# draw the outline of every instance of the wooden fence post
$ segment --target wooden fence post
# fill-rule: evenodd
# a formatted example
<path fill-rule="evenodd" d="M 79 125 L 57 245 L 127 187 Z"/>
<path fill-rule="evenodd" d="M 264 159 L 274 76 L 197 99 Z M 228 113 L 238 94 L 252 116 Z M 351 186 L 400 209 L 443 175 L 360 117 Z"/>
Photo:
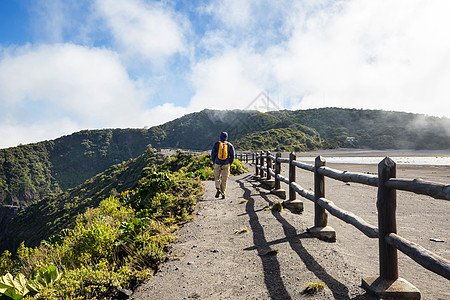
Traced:
<path fill-rule="evenodd" d="M 390 159 L 385 158 L 378 166 L 378 173 L 379 183 L 377 199 L 378 218 L 379 238 L 380 273 L 380 277 L 387 280 L 396 280 L 398 277 L 398 264 L 397 249 L 387 244 L 383 237 L 390 233 L 397 233 L 396 218 L 396 190 L 387 188 L 384 186 L 384 182 L 390 178 L 396 178 L 396 164 Z"/>
<path fill-rule="evenodd" d="M 252 153 L 252 163 L 255 163 L 255 153 Z"/>
<path fill-rule="evenodd" d="M 259 164 L 258 166 L 259 159 L 257 154 L 257 152 L 255 156 L 255 153 L 253 153 L 253 159 L 254 157 L 256 161 L 255 166 L 255 177 L 258 177 L 259 175 Z"/>
<path fill-rule="evenodd" d="M 331 226 L 327 226 L 328 216 L 326 210 L 317 203 L 317 200 L 325 197 L 325 176 L 321 175 L 318 171 L 319 168 L 326 165 L 325 159 L 320 156 L 315 158 L 314 179 L 314 208 L 315 212 L 314 217 L 314 227 L 307 230 L 318 238 L 326 241 L 333 242 L 336 240 L 335 231 Z"/>
<path fill-rule="evenodd" d="M 296 166 L 292 164 L 294 163 L 292 162 L 296 160 L 296 156 L 294 152 L 292 152 L 289 156 L 289 199 L 285 201 L 283 201 L 283 206 L 290 210 L 292 213 L 296 214 L 300 214 L 303 210 L 304 209 L 302 200 L 296 200 L 297 196 L 296 192 L 292 186 L 291 183 L 295 183 L 296 179 Z"/>
<path fill-rule="evenodd" d="M 281 171 L 281 162 L 277 159 L 281 158 L 281 153 L 279 152 L 277 152 L 275 158 L 275 179 L 274 190 L 273 190 L 270 192 L 276 195 L 282 199 L 286 199 L 286 191 L 283 189 L 281 189 L 281 182 L 279 178 L 277 177 L 280 175 Z"/>
<path fill-rule="evenodd" d="M 272 179 L 272 175 L 270 171 L 272 170 L 272 160 L 270 157 L 271 154 L 270 151 L 266 151 L 266 168 L 267 170 L 266 175 L 266 179 L 262 182 L 264 186 L 270 190 L 274 188 L 274 183 L 276 182 Z"/>
<path fill-rule="evenodd" d="M 264 165 L 264 153 L 261 149 L 260 154 L 260 166 L 263 167 Z M 265 175 L 263 170 L 261 168 L 260 170 L 260 176 L 262 179 Z"/>
<path fill-rule="evenodd" d="M 396 163 L 388 157 L 387 157 L 378 164 L 378 178 L 379 182 L 378 187 L 377 201 L 378 219 L 379 241 L 379 267 L 380 277 L 373 277 L 363 278 L 362 283 L 363 287 L 372 292 L 380 296 L 387 297 L 395 297 L 413 299 L 420 299 L 420 293 L 418 289 L 405 280 L 398 277 L 398 262 L 397 249 L 386 242 L 385 237 L 391 233 L 397 233 L 396 218 L 396 190 L 385 187 L 385 182 L 391 178 L 396 178 Z"/>
<path fill-rule="evenodd" d="M 292 182 L 295 182 L 296 178 L 296 171 L 295 166 L 291 163 L 296 160 L 296 156 L 295 153 L 291 152 L 289 158 L 290 159 L 289 166 L 289 183 L 290 181 L 289 188 L 289 201 L 291 201 L 296 200 L 296 196 L 297 196 L 296 192 L 292 186 L 291 185 Z"/>
<path fill-rule="evenodd" d="M 279 178 L 277 178 L 277 175 L 279 175 L 281 171 L 281 163 L 277 159 L 281 157 L 281 153 L 279 152 L 277 152 L 275 158 L 275 185 L 274 187 L 276 190 L 281 188 L 281 183 Z"/>

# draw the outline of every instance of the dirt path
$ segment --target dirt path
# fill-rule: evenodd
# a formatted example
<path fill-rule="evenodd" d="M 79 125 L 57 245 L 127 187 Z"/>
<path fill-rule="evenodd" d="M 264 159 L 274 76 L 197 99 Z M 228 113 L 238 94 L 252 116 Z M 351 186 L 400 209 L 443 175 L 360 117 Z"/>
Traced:
<path fill-rule="evenodd" d="M 229 178 L 227 200 L 214 199 L 214 182 L 205 182 L 206 192 L 204 199 L 199 203 L 196 218 L 178 231 L 179 241 L 171 246 L 172 259 L 165 263 L 149 282 L 139 287 L 131 299 L 352 299 L 374 299 L 361 288 L 361 277 L 378 275 L 378 240 L 368 238 L 352 226 L 330 215 L 328 224 L 336 230 L 337 242 L 329 243 L 312 238 L 305 230 L 313 225 L 313 203 L 304 199 L 305 211 L 299 216 L 284 209 L 281 213 L 263 209 L 279 199 L 266 190 L 249 174 Z M 445 258 L 450 259 L 450 202 L 404 192 L 397 192 L 397 218 L 398 234 Z M 341 207 L 354 213 L 372 224 L 377 225 L 376 188 L 355 184 L 347 184 L 333 180 L 326 180 L 326 197 Z M 399 251 L 399 274 L 421 290 L 422 299 L 450 299 L 450 285 L 448 280 L 423 268 Z M 431 181 L 450 183 L 450 166 L 432 167 L 402 166 L 397 169 L 397 177 L 420 178 Z M 376 173 L 376 165 L 329 165 L 337 169 L 363 173 L 367 172 Z M 313 173 L 297 169 L 297 181 L 302 187 L 313 190 Z M 308 282 L 324 282 L 327 287 L 319 294 L 312 296 L 301 293 Z M 267 254 L 270 249 L 279 251 L 277 255 Z M 445 241 L 437 243 L 429 239 L 436 238 Z"/>
<path fill-rule="evenodd" d="M 196 220 L 185 225 L 178 232 L 179 242 L 173 245 L 171 250 L 173 258 L 163 265 L 150 282 L 138 288 L 131 299 L 296 299 L 305 297 L 309 299 L 371 299 L 360 286 L 362 274 L 352 264 L 348 263 L 338 248 L 338 243 L 327 243 L 310 237 L 306 232 L 306 228 L 302 216 L 293 214 L 284 209 L 281 213 L 263 209 L 278 199 L 259 186 L 259 182 L 253 181 L 251 173 L 235 177 L 230 177 L 227 199 L 223 200 L 214 199 L 214 182 L 205 182 L 207 192 L 205 198 L 200 202 Z M 328 287 L 313 297 L 301 293 L 308 282 L 324 282 Z M 279 251 L 277 255 L 270 255 L 270 249 Z"/>

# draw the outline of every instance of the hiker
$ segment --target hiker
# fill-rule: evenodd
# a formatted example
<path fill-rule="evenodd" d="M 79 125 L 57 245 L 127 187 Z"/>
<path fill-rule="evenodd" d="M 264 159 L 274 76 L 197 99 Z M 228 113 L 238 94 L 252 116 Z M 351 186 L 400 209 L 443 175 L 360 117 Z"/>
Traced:
<path fill-rule="evenodd" d="M 211 153 L 211 159 L 214 164 L 214 170 L 215 186 L 217 191 L 214 198 L 218 198 L 221 194 L 223 199 L 225 199 L 227 180 L 230 173 L 230 167 L 234 160 L 235 156 L 235 151 L 233 145 L 227 141 L 228 137 L 227 131 L 220 134 L 220 141 L 216 142 L 213 147 Z"/>

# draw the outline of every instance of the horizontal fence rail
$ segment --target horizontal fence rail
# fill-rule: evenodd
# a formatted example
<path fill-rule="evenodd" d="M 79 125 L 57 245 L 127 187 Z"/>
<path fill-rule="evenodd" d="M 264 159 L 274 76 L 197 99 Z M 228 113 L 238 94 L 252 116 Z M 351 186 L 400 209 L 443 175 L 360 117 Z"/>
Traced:
<path fill-rule="evenodd" d="M 289 199 L 283 202 L 286 206 L 296 200 L 296 194 L 314 202 L 315 207 L 314 226 L 308 230 L 317 237 L 332 241 L 336 240 L 333 228 L 330 233 L 323 229 L 327 227 L 327 212 L 341 220 L 353 226 L 370 238 L 378 238 L 380 259 L 379 266 L 380 275 L 372 285 L 365 282 L 366 278 L 363 279 L 363 286 L 373 292 L 389 296 L 379 289 L 388 282 L 399 280 L 397 250 L 401 251 L 423 267 L 450 280 L 450 261 L 435 254 L 415 243 L 407 240 L 397 234 L 395 210 L 396 212 L 396 191 L 401 190 L 429 196 L 436 199 L 450 200 L 450 185 L 424 181 L 420 179 L 409 180 L 396 178 L 396 164 L 388 156 L 378 164 L 378 175 L 374 175 L 337 170 L 325 166 L 325 161 L 320 155 L 316 158 L 314 166 L 297 161 L 294 153 L 290 154 L 289 158 L 281 158 L 281 153 L 273 155 L 268 151 L 255 153 L 238 154 L 238 158 L 248 163 L 254 163 L 256 176 L 267 181 L 274 179 L 274 189 L 280 189 L 280 182 L 287 184 L 289 188 Z M 325 198 L 325 176 L 346 183 L 351 182 L 371 186 L 378 188 L 377 197 L 378 227 L 370 224 L 360 217 L 339 207 L 332 201 Z M 314 173 L 314 193 L 301 187 L 295 180 L 295 167 Z M 283 177 L 280 173 L 282 164 L 289 165 L 289 178 Z M 420 299 L 420 293 L 415 287 L 411 285 L 413 291 L 418 293 L 408 293 L 411 298 Z M 303 211 L 303 203 L 300 207 Z"/>

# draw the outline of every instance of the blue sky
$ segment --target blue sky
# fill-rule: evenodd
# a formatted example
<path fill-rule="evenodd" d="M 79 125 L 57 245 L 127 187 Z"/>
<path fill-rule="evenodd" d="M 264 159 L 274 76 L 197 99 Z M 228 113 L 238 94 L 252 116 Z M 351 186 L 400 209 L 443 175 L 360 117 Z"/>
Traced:
<path fill-rule="evenodd" d="M 369 1 L 347 0 L 338 1 L 316 0 L 280 1 L 262 0 L 159 1 L 141 0 L 0 0 L 0 148 L 55 138 L 83 129 L 110 128 L 141 128 L 160 124 L 186 114 L 204 109 L 253 109 L 263 107 L 252 101 L 263 91 L 269 95 L 278 108 L 301 109 L 320 107 L 335 107 L 377 109 L 413 112 L 442 117 L 450 117 L 450 78 L 449 1 L 389 0 Z"/>

